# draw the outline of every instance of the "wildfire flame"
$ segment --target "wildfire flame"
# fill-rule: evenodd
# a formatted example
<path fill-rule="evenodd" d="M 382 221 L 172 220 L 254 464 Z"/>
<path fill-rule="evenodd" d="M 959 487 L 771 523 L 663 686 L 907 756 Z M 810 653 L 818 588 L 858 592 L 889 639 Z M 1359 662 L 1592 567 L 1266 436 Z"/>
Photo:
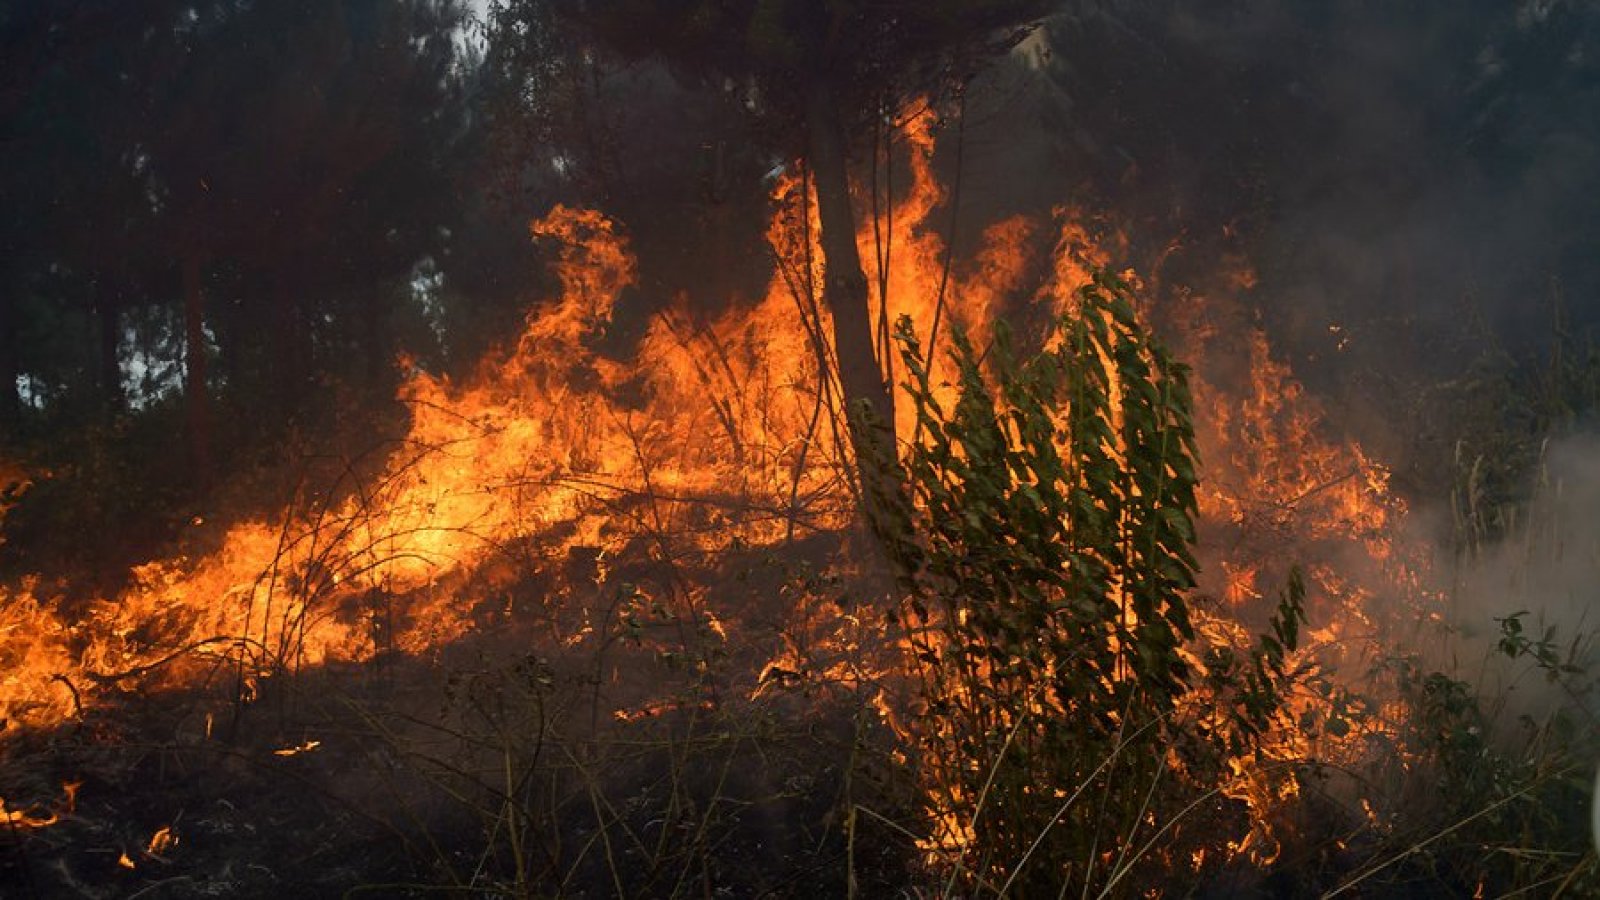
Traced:
<path fill-rule="evenodd" d="M 82 714 L 118 685 L 180 685 L 220 659 L 242 662 L 256 676 L 389 653 L 429 654 L 469 633 L 494 609 L 495 562 L 511 556 L 551 571 L 584 554 L 598 566 L 631 553 L 713 559 L 735 547 L 779 547 L 806 535 L 845 529 L 853 516 L 845 450 L 835 426 L 839 393 L 818 363 L 827 314 L 816 301 L 821 268 L 815 208 L 802 170 L 779 179 L 768 237 L 777 261 L 765 296 L 705 317 L 678 301 L 654 316 L 631 356 L 617 359 L 596 348 L 620 296 L 636 283 L 636 266 L 620 228 L 598 212 L 558 207 L 530 227 L 533 238 L 554 246 L 560 292 L 528 315 L 521 335 L 461 382 L 419 371 L 400 390 L 412 423 L 383 466 L 342 492 L 302 497 L 272 521 L 241 521 L 221 532 L 211 553 L 153 561 L 134 570 L 126 592 L 83 605 L 48 595 L 34 578 L 0 590 L 0 707 L 5 732 L 55 727 Z M 1199 621 L 1212 637 L 1242 644 L 1294 561 L 1311 574 L 1312 637 L 1294 664 L 1334 670 L 1387 625 L 1374 597 L 1419 598 L 1421 557 L 1398 543 L 1406 507 L 1389 492 L 1387 471 L 1350 441 L 1333 438 L 1319 407 L 1229 297 L 1192 298 L 1179 309 L 1144 310 L 1192 365 L 1203 461 L 1204 592 L 1222 601 Z M 899 150 L 909 161 L 910 182 L 862 226 L 859 239 L 882 322 L 909 315 L 923 335 L 962 326 L 980 346 L 1000 318 L 1056 313 L 1122 246 L 1065 206 L 1046 223 L 1017 217 L 987 227 L 970 261 L 951 261 L 932 214 L 947 200 L 933 173 L 934 123 L 927 115 L 906 123 Z M 755 690 L 799 673 L 860 684 L 860 650 L 874 641 L 873 627 L 854 617 L 797 603 L 786 646 L 764 663 Z M 1310 697 L 1295 699 L 1268 757 L 1280 760 L 1359 751 L 1355 744 L 1303 733 L 1294 724 Z M 723 640 L 742 627 L 739 610 L 710 608 L 705 587 L 691 585 L 672 598 Z M 1265 811 L 1288 789 L 1241 759 L 1234 795 Z M 11 823 L 42 828 L 56 813 L 0 808 Z M 163 828 L 149 842 L 152 856 L 170 850 L 177 838 Z M 935 383 L 953 381 L 945 354 L 933 353 Z M 616 712 L 625 721 L 667 708 L 646 704 Z M 557 640 L 581 640 L 591 624 L 558 628 Z M 900 404 L 899 437 L 913 436 L 909 404 Z M 1230 281 L 1241 292 L 1256 283 L 1243 270 Z M 312 741 L 275 752 L 288 756 L 316 748 Z"/>
<path fill-rule="evenodd" d="M 147 855 L 158 860 L 167 855 L 177 848 L 179 841 L 177 833 L 169 825 L 160 827 L 152 834 L 145 851 Z"/>
<path fill-rule="evenodd" d="M 77 793 L 81 786 L 81 782 L 68 782 L 62 785 L 62 795 L 49 809 L 40 804 L 33 804 L 23 808 L 9 809 L 4 798 L 0 798 L 0 819 L 10 828 L 24 830 L 46 828 L 57 824 L 63 816 L 69 815 L 75 810 Z"/>

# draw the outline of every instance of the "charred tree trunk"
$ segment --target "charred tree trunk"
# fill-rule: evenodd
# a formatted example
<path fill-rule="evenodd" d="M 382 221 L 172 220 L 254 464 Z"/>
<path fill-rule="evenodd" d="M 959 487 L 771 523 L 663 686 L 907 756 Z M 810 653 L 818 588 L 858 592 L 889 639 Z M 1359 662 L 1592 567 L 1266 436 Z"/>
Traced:
<path fill-rule="evenodd" d="M 97 283 L 94 303 L 97 322 L 97 373 L 101 404 L 105 411 L 113 415 L 122 410 L 125 399 L 118 353 L 121 335 L 121 292 L 124 284 L 119 278 L 102 276 Z"/>
<path fill-rule="evenodd" d="M 364 288 L 362 311 L 366 349 L 366 390 L 375 396 L 382 396 L 390 384 L 394 341 L 390 333 L 387 297 L 382 282 Z"/>
<path fill-rule="evenodd" d="M 856 221 L 850 196 L 843 129 L 826 79 L 817 78 L 808 89 L 806 109 L 810 162 L 815 181 L 820 222 L 820 241 L 825 271 L 823 299 L 829 311 L 849 432 L 868 521 L 877 526 L 899 492 L 893 468 L 896 457 L 892 395 L 875 352 L 867 282 L 856 241 Z"/>
<path fill-rule="evenodd" d="M 20 423 L 22 406 L 17 383 L 21 371 L 17 334 L 20 323 L 13 307 L 13 294 L 8 292 L 0 301 L 0 444 L 15 436 Z"/>
<path fill-rule="evenodd" d="M 200 255 L 192 252 L 185 255 L 182 261 L 182 280 L 184 300 L 184 324 L 185 348 L 184 385 L 187 435 L 190 460 L 197 483 L 203 486 L 208 482 L 212 464 L 209 396 L 207 384 L 208 372 L 207 344 L 205 336 L 205 314 Z"/>
<path fill-rule="evenodd" d="M 296 284 L 292 272 L 280 271 L 275 276 L 273 287 L 274 370 L 277 376 L 274 390 L 280 423 L 288 423 L 301 408 L 309 392 L 312 369 L 312 342 L 310 328 L 303 308 L 301 287 Z"/>

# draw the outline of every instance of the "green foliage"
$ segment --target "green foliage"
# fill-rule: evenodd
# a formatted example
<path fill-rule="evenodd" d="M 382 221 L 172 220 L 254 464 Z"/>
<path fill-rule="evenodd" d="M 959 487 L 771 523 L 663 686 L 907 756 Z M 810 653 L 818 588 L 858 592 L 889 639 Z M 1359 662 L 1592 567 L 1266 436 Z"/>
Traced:
<path fill-rule="evenodd" d="M 966 851 L 957 864 L 991 887 L 1007 881 L 1024 896 L 1070 884 L 1116 884 L 1160 841 L 1178 841 L 1183 810 L 1229 811 L 1216 793 L 1223 753 L 1246 751 L 1276 710 L 1285 657 L 1297 644 L 1303 589 L 1296 581 L 1285 594 L 1271 631 L 1245 660 L 1216 648 L 1196 667 L 1187 592 L 1195 585 L 1196 450 L 1185 371 L 1138 323 L 1127 284 L 1105 273 L 1082 291 L 1045 351 L 1019 363 L 1004 327 L 982 355 L 959 333 L 954 336 L 958 399 L 949 411 L 940 404 L 926 358 L 907 320 L 897 328 L 920 436 L 907 453 L 904 477 L 910 501 L 903 527 L 884 536 L 911 588 L 906 618 L 927 701 L 919 723 L 924 763 L 945 833 L 934 838 Z M 1217 704 L 1200 715 L 1185 701 L 1203 682 Z"/>
<path fill-rule="evenodd" d="M 1396 811 L 1391 830 L 1381 835 L 1368 864 L 1347 884 L 1430 884 L 1462 896 L 1475 891 L 1486 896 L 1591 896 L 1597 885 L 1588 822 L 1595 734 L 1592 719 L 1576 705 L 1564 704 L 1540 717 L 1525 712 L 1513 722 L 1501 721 L 1508 694 L 1484 697 L 1481 687 L 1406 660 L 1396 666 L 1399 697 L 1409 711 L 1409 722 L 1400 737 L 1405 750 L 1403 788 L 1390 800 Z M 1503 632 L 1497 650 L 1513 660 L 1526 662 L 1571 696 L 1582 694 L 1589 679 L 1585 670 L 1555 650 L 1549 635 L 1533 640 L 1522 631 L 1519 613 L 1499 620 Z"/>
<path fill-rule="evenodd" d="M 0 442 L 6 454 L 45 474 L 11 519 L 1 571 L 85 570 L 107 579 L 176 535 L 198 510 L 220 506 L 207 487 L 254 478 L 261 467 L 291 460 L 301 432 L 371 438 L 349 422 L 393 397 L 400 352 L 428 362 L 467 344 L 453 315 L 469 304 L 452 301 L 449 334 L 427 328 L 418 276 L 433 275 L 433 306 L 446 306 L 443 270 L 460 271 L 477 247 L 462 218 L 463 194 L 475 194 L 461 149 L 487 129 L 474 115 L 458 28 L 466 7 L 456 0 L 360 0 L 331 4 L 153 0 L 135 5 L 0 4 L 0 43 L 7 164 L 0 168 L 0 247 Z M 184 391 L 209 396 L 217 435 L 203 435 L 222 478 L 210 485 L 173 446 L 176 433 L 209 431 L 202 416 L 185 420 Z M 196 259 L 198 292 L 185 292 L 179 261 Z M 203 358 L 207 375 L 186 386 L 187 376 Z M 396 403 L 376 414 L 393 418 L 403 412 Z M 520 219 L 508 233 L 525 245 Z"/>
<path fill-rule="evenodd" d="M 1436 429 L 1451 442 L 1454 458 L 1452 467 L 1439 469 L 1449 474 L 1455 551 L 1468 557 L 1479 553 L 1527 526 L 1527 516 L 1537 513 L 1542 472 L 1550 442 L 1578 434 L 1600 406 L 1600 348 L 1592 331 L 1573 328 L 1559 292 L 1552 300 L 1551 327 L 1542 349 L 1536 354 L 1515 356 L 1490 334 L 1476 338 L 1487 345 L 1459 378 L 1436 386 L 1440 397 L 1430 400 L 1423 413 L 1441 419 Z"/>
<path fill-rule="evenodd" d="M 1217 734 L 1229 752 L 1236 755 L 1248 752 L 1273 721 L 1283 699 L 1282 687 L 1293 677 L 1287 666 L 1288 656 L 1298 645 L 1299 627 L 1306 619 L 1304 604 L 1306 590 L 1300 570 L 1293 569 L 1269 623 L 1269 633 L 1260 635 L 1256 646 L 1247 658 L 1241 658 L 1232 648 L 1222 645 L 1207 648 L 1205 652 L 1206 685 L 1212 697 L 1231 701 L 1232 714 L 1223 721 Z M 1335 731 L 1348 728 L 1340 714 L 1342 707 L 1333 697 L 1329 686 L 1330 713 L 1325 724 Z M 1302 722 L 1309 732 L 1312 723 Z"/>
<path fill-rule="evenodd" d="M 1567 675 L 1583 675 L 1584 669 L 1562 655 L 1556 642 L 1556 625 L 1546 626 L 1537 638 L 1531 637 L 1524 629 L 1522 618 L 1529 613 L 1525 610 L 1494 619 L 1500 625 L 1501 635 L 1496 648 L 1507 657 L 1514 660 L 1524 658 L 1532 660 L 1543 673 L 1546 679 L 1553 682 Z"/>

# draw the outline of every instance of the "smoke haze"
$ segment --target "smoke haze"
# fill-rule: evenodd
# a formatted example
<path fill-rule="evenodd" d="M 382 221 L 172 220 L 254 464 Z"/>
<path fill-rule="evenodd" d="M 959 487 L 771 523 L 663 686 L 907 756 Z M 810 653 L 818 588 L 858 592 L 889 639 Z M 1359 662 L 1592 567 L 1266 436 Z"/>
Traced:
<path fill-rule="evenodd" d="M 1500 539 L 1464 554 L 1455 563 L 1451 579 L 1449 618 L 1454 638 L 1450 658 L 1439 663 L 1456 666 L 1464 679 L 1477 680 L 1484 696 L 1506 696 L 1509 709 L 1518 714 L 1539 714 L 1565 699 L 1551 681 L 1549 666 L 1539 667 L 1528 656 L 1512 661 L 1501 644 L 1518 632 L 1507 632 L 1502 622 L 1513 615 L 1520 620 L 1520 634 L 1535 645 L 1546 642 L 1554 660 L 1592 670 L 1600 656 L 1592 638 L 1600 624 L 1600 526 L 1594 511 L 1600 508 L 1600 436 L 1590 432 L 1550 443 L 1528 492 L 1532 498 Z M 1473 510 L 1457 508 L 1457 520 L 1469 526 Z"/>

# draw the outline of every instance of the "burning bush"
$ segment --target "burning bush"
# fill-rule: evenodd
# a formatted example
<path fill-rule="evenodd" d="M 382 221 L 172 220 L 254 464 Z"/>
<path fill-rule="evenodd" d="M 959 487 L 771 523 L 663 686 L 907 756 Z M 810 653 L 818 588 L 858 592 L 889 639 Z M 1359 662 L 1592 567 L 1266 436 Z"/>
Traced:
<path fill-rule="evenodd" d="M 1303 610 L 1296 592 L 1246 666 L 1235 666 L 1231 647 L 1198 645 L 1187 607 L 1194 582 L 1197 461 L 1186 372 L 1136 319 L 1129 287 L 1103 273 L 1081 289 L 1042 353 L 1019 363 L 1004 325 L 980 354 L 959 329 L 953 338 L 959 397 L 948 412 L 935 394 L 927 361 L 908 318 L 898 328 L 919 437 L 907 451 L 908 527 L 885 533 L 911 584 L 906 616 L 912 667 L 921 675 L 924 706 L 914 726 L 935 825 L 929 846 L 977 884 L 1031 894 L 1071 884 L 1112 890 L 1123 882 L 1152 884 L 1148 876 L 1204 847 L 1214 832 L 1183 822 L 1201 806 L 1218 813 L 1225 757 L 1249 752 L 1276 710 L 1285 653 L 1295 650 Z M 1203 685 L 1203 703 L 1186 702 Z"/>

